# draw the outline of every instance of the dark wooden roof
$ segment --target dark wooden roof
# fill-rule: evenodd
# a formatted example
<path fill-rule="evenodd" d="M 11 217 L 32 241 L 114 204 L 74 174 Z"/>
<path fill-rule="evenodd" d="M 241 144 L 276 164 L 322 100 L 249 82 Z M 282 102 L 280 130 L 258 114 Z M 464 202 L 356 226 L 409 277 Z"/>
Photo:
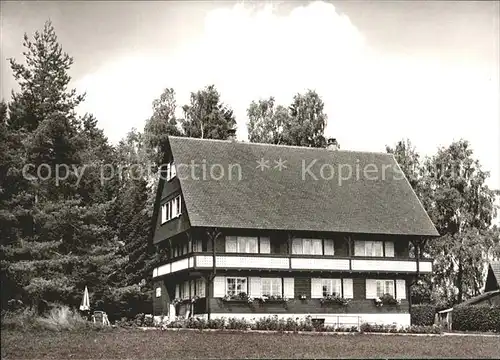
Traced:
<path fill-rule="evenodd" d="M 435 236 L 440 236 L 407 180 L 403 177 L 393 156 L 385 153 L 334 151 L 323 149 L 188 138 L 171 136 L 169 140 L 191 226 L 258 229 L 292 230 Z M 319 171 L 323 164 L 334 167 L 335 175 L 333 179 L 322 179 Z M 348 175 L 347 166 L 351 167 L 353 176 L 340 182 L 337 175 L 339 166 L 344 166 L 344 175 Z M 313 161 L 312 171 L 319 180 L 314 180 L 308 175 L 302 176 L 303 170 Z M 256 168 L 261 158 L 269 161 L 270 168 L 263 171 Z M 369 164 L 378 171 L 368 173 L 370 179 L 363 175 L 363 168 Z M 218 178 L 222 167 L 226 175 L 220 180 L 212 178 L 209 169 L 215 164 L 213 175 Z M 286 169 L 280 171 L 274 167 L 280 158 L 285 161 Z M 241 168 L 241 180 L 238 179 L 237 163 Z M 323 172 L 325 178 L 331 174 L 328 167 Z M 206 177 L 202 173 L 202 164 L 206 164 Z M 232 164 L 232 180 L 228 177 L 230 166 Z M 192 177 L 192 163 L 197 164 Z M 358 167 L 360 176 L 356 177 Z"/>
<path fill-rule="evenodd" d="M 485 291 L 489 291 L 497 289 L 500 289 L 500 261 L 493 261 L 495 262 L 490 262 L 488 269 L 485 285 Z"/>

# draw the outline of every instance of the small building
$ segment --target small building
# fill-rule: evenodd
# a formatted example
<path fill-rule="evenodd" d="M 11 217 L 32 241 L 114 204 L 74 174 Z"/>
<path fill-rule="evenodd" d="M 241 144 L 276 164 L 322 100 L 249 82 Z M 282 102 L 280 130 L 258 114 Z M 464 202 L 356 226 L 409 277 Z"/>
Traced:
<path fill-rule="evenodd" d="M 495 262 L 490 262 L 488 266 L 488 270 L 485 285 L 484 293 L 471 298 L 461 303 L 460 306 L 469 305 L 481 305 L 500 306 L 500 260 Z M 453 315 L 453 308 L 449 308 L 438 312 L 437 317 L 438 323 L 447 327 L 449 331 L 452 329 Z"/>
<path fill-rule="evenodd" d="M 155 228 L 152 240 L 162 258 L 153 272 L 154 291 L 153 304 L 155 316 L 197 316 L 207 318 L 254 318 L 277 315 L 281 318 L 310 316 L 317 321 L 332 325 L 356 326 L 363 322 L 410 325 L 409 287 L 419 275 L 432 273 L 432 259 L 410 256 L 410 246 L 439 235 L 433 224 L 392 154 L 338 150 L 336 146 L 326 149 L 176 137 L 169 136 L 165 158 L 166 165 L 159 184 L 154 211 Z"/>

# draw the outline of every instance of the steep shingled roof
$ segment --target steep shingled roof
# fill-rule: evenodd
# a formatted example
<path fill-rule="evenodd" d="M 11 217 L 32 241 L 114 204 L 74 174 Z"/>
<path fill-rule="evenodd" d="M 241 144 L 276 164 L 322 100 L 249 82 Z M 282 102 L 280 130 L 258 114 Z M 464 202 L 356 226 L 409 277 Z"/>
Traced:
<path fill-rule="evenodd" d="M 347 151 L 333 151 L 322 149 L 176 137 L 169 137 L 170 148 L 175 161 L 188 216 L 192 226 L 259 229 L 292 230 L 435 236 L 439 235 L 423 207 L 406 179 L 402 175 L 394 158 L 391 154 Z M 269 167 L 262 170 L 256 168 L 260 159 L 268 160 Z M 340 168 L 346 178 L 348 174 L 348 166 L 354 175 L 343 181 L 338 175 Z M 279 159 L 285 160 L 285 167 L 280 171 L 274 167 Z M 304 170 L 312 163 L 312 176 Z M 206 164 L 206 177 L 202 177 L 202 164 Z M 221 167 L 225 174 L 221 180 L 215 179 L 221 174 Z M 215 178 L 210 176 L 210 169 L 213 165 Z M 367 171 L 373 170 L 365 177 L 363 170 L 367 166 Z M 335 171 L 333 179 L 329 179 L 332 167 Z M 241 181 L 238 177 L 238 165 L 241 170 Z M 320 170 L 323 165 L 323 179 Z M 198 165 L 195 169 L 190 164 Z"/>

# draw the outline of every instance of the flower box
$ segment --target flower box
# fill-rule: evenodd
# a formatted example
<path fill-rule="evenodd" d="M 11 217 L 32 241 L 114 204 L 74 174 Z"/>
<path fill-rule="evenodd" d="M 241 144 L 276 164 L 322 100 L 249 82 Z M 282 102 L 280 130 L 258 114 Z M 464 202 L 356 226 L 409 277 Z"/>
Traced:
<path fill-rule="evenodd" d="M 346 306 L 349 304 L 349 300 L 339 296 L 333 295 L 329 295 L 320 299 L 321 305 L 331 305 Z"/>

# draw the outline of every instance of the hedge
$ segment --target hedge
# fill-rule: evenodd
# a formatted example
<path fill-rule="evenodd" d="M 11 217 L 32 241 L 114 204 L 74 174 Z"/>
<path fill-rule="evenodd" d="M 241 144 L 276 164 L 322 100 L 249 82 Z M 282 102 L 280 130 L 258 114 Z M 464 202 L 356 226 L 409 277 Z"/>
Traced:
<path fill-rule="evenodd" d="M 458 306 L 454 308 L 452 316 L 452 326 L 453 330 L 466 331 L 480 331 L 485 332 L 487 331 L 500 332 L 500 306 L 492 307 L 488 305 L 465 305 L 461 306 Z"/>
<path fill-rule="evenodd" d="M 420 305 L 412 305 L 411 310 L 411 324 L 421 326 L 431 326 L 434 324 L 436 309 L 435 305 L 429 304 L 424 304 Z"/>

